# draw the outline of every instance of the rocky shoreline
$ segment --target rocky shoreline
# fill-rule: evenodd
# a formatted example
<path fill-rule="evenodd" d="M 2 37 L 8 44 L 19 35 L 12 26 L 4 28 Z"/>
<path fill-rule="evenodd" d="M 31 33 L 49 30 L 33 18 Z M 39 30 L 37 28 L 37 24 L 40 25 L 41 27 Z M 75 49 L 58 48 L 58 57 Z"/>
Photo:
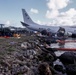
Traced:
<path fill-rule="evenodd" d="M 76 75 L 76 63 L 75 65 L 76 57 L 76 53 L 70 52 L 66 52 L 60 56 L 58 57 L 56 56 L 55 51 L 57 51 L 57 50 L 47 47 L 48 46 L 46 42 L 45 43 L 44 39 L 34 36 L 21 36 L 21 38 L 0 38 L 0 75 Z M 59 63 L 55 62 L 58 60 Z M 61 61 L 61 65 L 60 63 Z M 73 58 L 75 59 L 72 59 Z"/>

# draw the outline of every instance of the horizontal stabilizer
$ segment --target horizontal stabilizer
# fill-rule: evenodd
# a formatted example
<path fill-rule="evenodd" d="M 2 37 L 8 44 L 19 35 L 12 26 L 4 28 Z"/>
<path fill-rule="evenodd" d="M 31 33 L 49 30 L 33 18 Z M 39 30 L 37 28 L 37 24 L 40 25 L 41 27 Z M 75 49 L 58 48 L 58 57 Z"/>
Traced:
<path fill-rule="evenodd" d="M 23 26 L 29 26 L 29 25 L 23 22 L 21 22 Z"/>

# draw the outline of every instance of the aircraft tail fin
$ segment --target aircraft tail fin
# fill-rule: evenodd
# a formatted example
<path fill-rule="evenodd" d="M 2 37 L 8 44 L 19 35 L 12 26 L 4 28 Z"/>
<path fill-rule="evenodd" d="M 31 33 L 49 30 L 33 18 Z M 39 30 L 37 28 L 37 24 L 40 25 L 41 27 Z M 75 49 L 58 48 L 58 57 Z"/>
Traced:
<path fill-rule="evenodd" d="M 23 19 L 24 19 L 24 23 L 29 24 L 33 24 L 34 23 L 30 17 L 25 10 L 26 9 L 22 9 Z"/>

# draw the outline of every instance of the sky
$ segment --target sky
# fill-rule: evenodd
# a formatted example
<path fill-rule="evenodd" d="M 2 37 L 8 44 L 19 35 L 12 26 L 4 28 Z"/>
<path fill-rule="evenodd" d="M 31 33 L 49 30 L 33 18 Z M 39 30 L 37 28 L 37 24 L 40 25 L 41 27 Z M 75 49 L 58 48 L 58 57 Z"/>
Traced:
<path fill-rule="evenodd" d="M 5 26 L 11 26 L 22 27 L 21 23 L 19 22 L 22 21 L 23 21 L 22 10 L 22 8 L 25 9 L 34 22 L 39 23 L 37 24 L 42 24 L 52 26 L 52 25 L 55 26 L 67 26 L 65 25 L 71 26 L 76 25 L 76 0 L 0 0 L 0 22 L 1 24 L 5 24 Z"/>

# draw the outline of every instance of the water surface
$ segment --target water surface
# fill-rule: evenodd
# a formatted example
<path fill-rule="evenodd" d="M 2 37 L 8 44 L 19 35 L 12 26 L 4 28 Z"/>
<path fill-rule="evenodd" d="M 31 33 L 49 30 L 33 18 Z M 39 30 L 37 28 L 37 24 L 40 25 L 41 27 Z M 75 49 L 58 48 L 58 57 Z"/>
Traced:
<path fill-rule="evenodd" d="M 51 44 L 51 47 L 54 48 L 75 48 L 76 50 L 76 42 L 68 42 L 63 44 L 57 43 Z M 65 52 L 67 51 L 57 51 L 55 52 L 57 56 L 59 56 Z M 70 40 L 68 41 L 72 40 L 70 41 L 74 40 L 72 41 L 76 40 L 76 38 L 69 38 L 64 41 Z M 75 50 L 74 52 L 76 52 Z"/>

